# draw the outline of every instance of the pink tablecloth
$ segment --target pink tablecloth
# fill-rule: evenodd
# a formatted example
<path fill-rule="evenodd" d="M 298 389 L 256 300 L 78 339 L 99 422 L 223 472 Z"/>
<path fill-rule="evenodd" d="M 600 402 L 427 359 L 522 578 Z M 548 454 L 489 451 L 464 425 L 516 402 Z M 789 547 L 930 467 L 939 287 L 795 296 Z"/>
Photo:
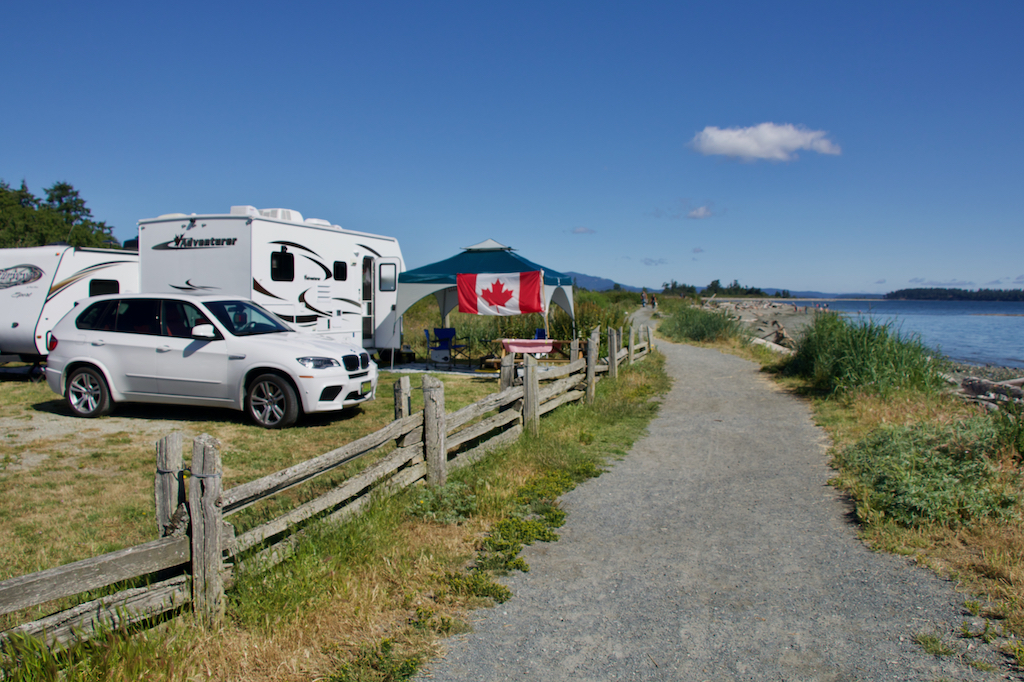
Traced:
<path fill-rule="evenodd" d="M 511 353 L 548 353 L 553 350 L 555 341 L 550 339 L 502 339 L 501 342 L 506 352 Z"/>

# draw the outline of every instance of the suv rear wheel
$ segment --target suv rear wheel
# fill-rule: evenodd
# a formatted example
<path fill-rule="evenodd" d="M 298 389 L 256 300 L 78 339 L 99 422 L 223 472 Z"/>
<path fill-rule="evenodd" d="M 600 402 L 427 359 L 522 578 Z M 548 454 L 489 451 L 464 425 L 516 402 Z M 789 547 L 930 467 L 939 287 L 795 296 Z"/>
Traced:
<path fill-rule="evenodd" d="M 292 426 L 297 420 L 299 409 L 297 396 L 293 387 L 286 379 L 274 374 L 265 374 L 259 376 L 250 384 L 246 393 L 245 406 L 246 412 L 257 425 L 269 429 L 280 429 Z"/>
<path fill-rule="evenodd" d="M 109 390 L 106 382 L 101 372 L 92 367 L 81 367 L 74 370 L 69 376 L 65 393 L 67 403 L 72 412 L 77 416 L 87 418 L 103 416 L 110 413 L 113 405 L 109 395 Z"/>

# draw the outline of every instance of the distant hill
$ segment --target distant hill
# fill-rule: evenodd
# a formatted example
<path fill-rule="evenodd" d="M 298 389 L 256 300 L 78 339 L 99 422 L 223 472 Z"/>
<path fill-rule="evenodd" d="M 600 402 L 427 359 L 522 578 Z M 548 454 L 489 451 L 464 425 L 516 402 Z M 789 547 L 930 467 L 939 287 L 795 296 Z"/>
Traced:
<path fill-rule="evenodd" d="M 822 299 L 881 299 L 885 296 L 881 294 L 857 293 L 830 293 L 814 291 L 794 291 L 790 290 L 790 298 L 797 298 Z M 769 288 L 763 288 L 763 291 L 770 296 L 774 296 L 774 293 L 783 291 L 783 289 Z"/>
<path fill-rule="evenodd" d="M 563 272 L 573 278 L 577 286 L 592 291 L 606 291 L 614 289 L 616 282 L 610 279 L 573 272 Z M 841 299 L 845 298 L 860 299 L 882 299 L 886 295 L 880 294 L 854 293 L 829 293 L 814 291 L 790 291 L 790 297 L 795 298 Z M 634 292 L 640 292 L 644 288 L 627 285 L 619 283 L 620 290 Z M 767 296 L 774 296 L 777 291 L 781 293 L 784 289 L 761 287 Z M 648 292 L 661 293 L 662 286 L 652 287 L 647 287 Z M 707 287 L 697 286 L 697 291 L 701 292 Z"/>
<path fill-rule="evenodd" d="M 573 278 L 577 286 L 592 291 L 605 291 L 614 289 L 616 282 L 606 278 L 596 277 L 580 273 L 572 272 L 562 273 Z M 620 290 L 635 292 L 641 292 L 644 287 L 636 287 L 623 284 L 619 284 Z M 656 289 L 647 286 L 648 291 L 652 291 L 661 292 L 660 287 Z"/>
<path fill-rule="evenodd" d="M 861 293 L 830 293 L 811 291 L 790 291 L 791 298 L 807 298 L 838 299 L 881 299 L 885 297 L 881 294 Z M 763 289 L 768 293 L 774 294 L 775 289 Z"/>

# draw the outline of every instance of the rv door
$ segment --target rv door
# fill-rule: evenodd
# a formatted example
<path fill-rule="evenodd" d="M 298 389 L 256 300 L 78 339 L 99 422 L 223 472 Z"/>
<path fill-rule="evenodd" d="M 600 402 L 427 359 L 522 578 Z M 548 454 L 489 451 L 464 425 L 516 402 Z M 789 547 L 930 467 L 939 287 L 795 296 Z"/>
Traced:
<path fill-rule="evenodd" d="M 377 277 L 375 299 L 375 320 L 374 347 L 379 350 L 386 349 L 396 349 L 400 347 L 402 330 L 400 321 L 395 314 L 395 307 L 397 303 L 398 276 L 401 269 L 401 258 L 379 258 L 377 262 Z"/>
<path fill-rule="evenodd" d="M 363 347 L 373 347 L 374 323 L 374 258 L 365 255 L 362 262 L 362 303 L 363 309 L 362 330 Z"/>

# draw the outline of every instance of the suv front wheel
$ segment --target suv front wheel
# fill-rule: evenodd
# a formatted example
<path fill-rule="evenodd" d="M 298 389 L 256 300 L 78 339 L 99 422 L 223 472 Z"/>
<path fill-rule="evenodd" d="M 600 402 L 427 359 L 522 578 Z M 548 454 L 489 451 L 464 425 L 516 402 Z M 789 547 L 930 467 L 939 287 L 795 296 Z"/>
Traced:
<path fill-rule="evenodd" d="M 248 415 L 259 426 L 269 429 L 280 429 L 292 426 L 298 418 L 299 408 L 297 396 L 294 389 L 286 379 L 274 374 L 265 374 L 259 376 L 250 384 L 246 393 L 245 408 Z"/>

